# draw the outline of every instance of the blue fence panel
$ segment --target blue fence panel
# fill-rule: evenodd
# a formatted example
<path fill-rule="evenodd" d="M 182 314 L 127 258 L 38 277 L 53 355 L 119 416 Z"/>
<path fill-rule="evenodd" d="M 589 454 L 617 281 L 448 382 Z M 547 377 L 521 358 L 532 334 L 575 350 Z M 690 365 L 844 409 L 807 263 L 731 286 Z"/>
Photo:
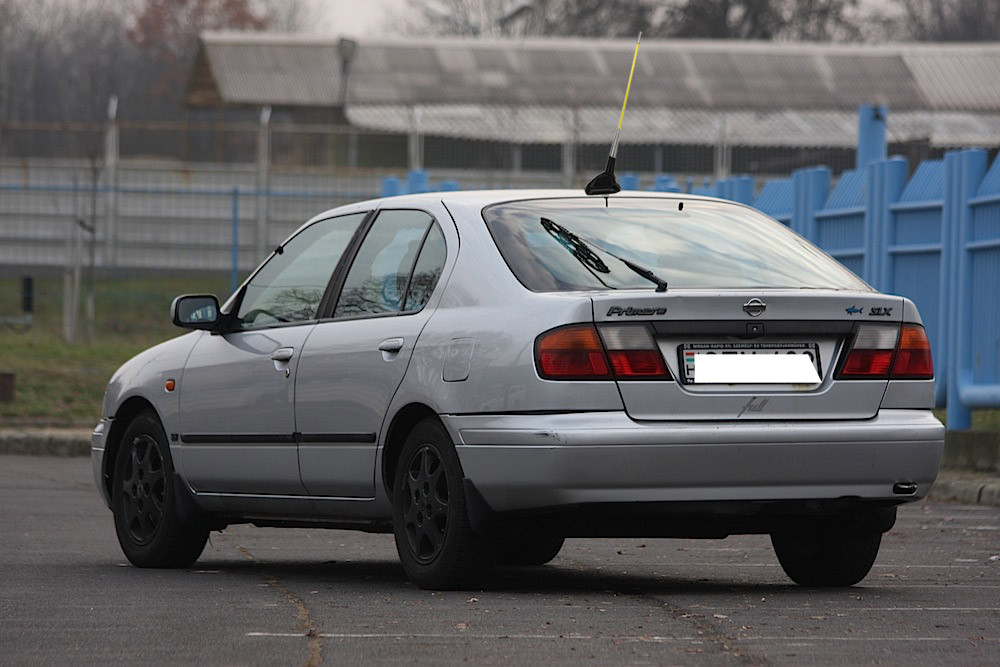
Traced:
<path fill-rule="evenodd" d="M 793 205 L 793 187 L 791 179 L 782 179 L 765 182 L 753 205 L 757 209 L 788 226 L 791 225 Z"/>
<path fill-rule="evenodd" d="M 662 192 L 681 192 L 681 188 L 672 176 L 668 174 L 659 174 L 655 177 L 653 185 L 649 188 L 651 191 Z"/>
<path fill-rule="evenodd" d="M 945 231 L 943 225 L 944 188 L 945 179 L 944 161 L 923 162 L 910 179 L 896 202 L 890 205 L 889 209 L 886 252 L 881 280 L 877 286 L 882 291 L 902 295 L 912 299 L 920 311 L 931 345 L 933 358 L 940 367 L 945 357 L 947 334 L 947 300 L 941 289 L 942 280 L 946 278 L 946 258 L 944 251 Z M 939 373 L 936 400 L 939 406 L 944 404 L 946 389 L 945 377 Z"/>
<path fill-rule="evenodd" d="M 719 197 L 745 204 L 753 203 L 754 181 L 751 177 L 735 177 L 718 182 L 716 188 Z"/>
<path fill-rule="evenodd" d="M 825 208 L 815 212 L 815 236 L 811 240 L 851 270 L 861 276 L 864 270 L 866 236 L 865 229 L 866 199 L 865 172 L 847 171 L 842 174 L 839 181 L 827 200 Z"/>
<path fill-rule="evenodd" d="M 990 407 L 1000 404 L 1000 157 L 982 179 L 974 196 L 968 202 L 968 213 L 960 222 L 961 243 L 959 261 L 961 321 L 968 326 L 960 338 L 958 349 L 958 373 L 960 400 L 965 407 Z"/>

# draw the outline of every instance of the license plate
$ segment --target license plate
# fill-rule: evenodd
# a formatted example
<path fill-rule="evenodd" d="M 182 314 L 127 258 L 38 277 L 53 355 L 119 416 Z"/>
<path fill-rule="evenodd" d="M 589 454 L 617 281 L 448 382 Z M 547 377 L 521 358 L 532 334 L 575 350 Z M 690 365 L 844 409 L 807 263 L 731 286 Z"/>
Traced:
<path fill-rule="evenodd" d="M 694 343 L 681 345 L 679 352 L 682 372 L 682 381 L 686 384 L 704 383 L 795 384 L 815 384 L 823 378 L 818 343 L 783 343 L 749 342 L 744 343 Z M 703 375 L 696 380 L 696 370 L 700 360 L 707 356 L 714 358 L 702 360 Z"/>

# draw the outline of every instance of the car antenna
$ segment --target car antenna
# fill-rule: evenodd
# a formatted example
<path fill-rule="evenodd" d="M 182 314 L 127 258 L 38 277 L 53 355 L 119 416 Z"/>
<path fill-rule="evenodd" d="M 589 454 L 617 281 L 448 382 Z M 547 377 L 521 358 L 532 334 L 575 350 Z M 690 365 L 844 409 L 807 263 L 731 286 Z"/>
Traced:
<path fill-rule="evenodd" d="M 622 191 L 615 177 L 614 170 L 621 128 L 637 57 L 641 36 L 640 30 L 637 40 L 629 77 L 619 121 L 611 147 L 606 169 L 591 180 L 584 189 L 587 195 L 604 195 L 613 194 Z"/>

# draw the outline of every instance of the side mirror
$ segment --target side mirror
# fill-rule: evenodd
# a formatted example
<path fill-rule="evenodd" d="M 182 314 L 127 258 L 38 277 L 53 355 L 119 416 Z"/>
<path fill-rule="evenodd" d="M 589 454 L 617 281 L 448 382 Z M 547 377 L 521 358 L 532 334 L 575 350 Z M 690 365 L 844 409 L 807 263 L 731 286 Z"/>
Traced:
<path fill-rule="evenodd" d="M 208 330 L 214 330 L 219 322 L 219 304 L 216 295 L 182 295 L 175 298 L 170 307 L 171 318 L 174 325 L 185 328 Z"/>

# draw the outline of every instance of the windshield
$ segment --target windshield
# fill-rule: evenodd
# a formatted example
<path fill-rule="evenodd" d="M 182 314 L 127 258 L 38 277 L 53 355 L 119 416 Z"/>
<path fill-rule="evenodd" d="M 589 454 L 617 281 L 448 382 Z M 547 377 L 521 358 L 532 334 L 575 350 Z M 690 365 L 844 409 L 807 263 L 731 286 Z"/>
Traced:
<path fill-rule="evenodd" d="M 668 283 L 670 289 L 802 288 L 870 291 L 859 278 L 810 243 L 772 219 L 745 207 L 713 201 L 615 197 L 593 197 L 512 202 L 487 207 L 482 213 L 501 252 L 517 278 L 532 291 L 602 290 L 607 289 L 653 289 L 650 281 L 629 268 L 623 260 L 640 265 Z"/>

